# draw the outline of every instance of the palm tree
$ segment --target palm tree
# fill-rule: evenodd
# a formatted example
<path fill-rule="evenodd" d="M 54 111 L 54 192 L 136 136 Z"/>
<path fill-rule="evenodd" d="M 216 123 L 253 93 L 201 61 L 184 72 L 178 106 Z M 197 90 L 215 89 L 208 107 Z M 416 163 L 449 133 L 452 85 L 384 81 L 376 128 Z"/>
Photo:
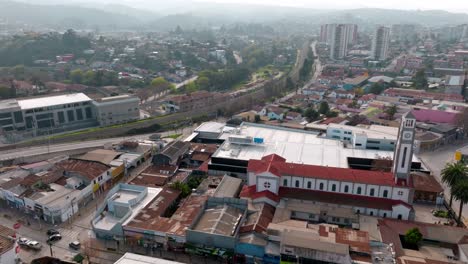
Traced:
<path fill-rule="evenodd" d="M 449 206 L 451 208 L 453 200 L 453 192 L 452 190 L 456 184 L 463 180 L 468 178 L 468 170 L 465 164 L 461 162 L 457 162 L 455 163 L 447 163 L 445 167 L 441 172 L 442 180 L 445 183 L 450 187 L 451 191 Z"/>
<path fill-rule="evenodd" d="M 468 180 L 465 179 L 456 184 L 452 189 L 452 194 L 456 200 L 457 199 L 460 203 L 458 220 L 458 223 L 460 223 L 462 214 L 463 206 L 464 204 L 468 203 Z"/>

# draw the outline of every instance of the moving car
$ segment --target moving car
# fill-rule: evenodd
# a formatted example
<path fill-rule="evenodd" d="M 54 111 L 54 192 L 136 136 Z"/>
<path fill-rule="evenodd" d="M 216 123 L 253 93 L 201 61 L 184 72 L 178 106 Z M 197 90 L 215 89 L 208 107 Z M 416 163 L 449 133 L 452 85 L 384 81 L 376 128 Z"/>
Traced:
<path fill-rule="evenodd" d="M 81 245 L 79 241 L 74 241 L 70 243 L 69 246 L 71 248 L 75 250 L 79 250 Z"/>
<path fill-rule="evenodd" d="M 29 247 L 33 249 L 34 249 L 38 250 L 42 248 L 42 246 L 39 242 L 35 241 L 29 241 L 27 245 Z"/>
<path fill-rule="evenodd" d="M 58 231 L 54 229 L 51 229 L 47 230 L 47 235 L 50 236 L 54 235 L 55 234 L 59 234 L 59 231 Z"/>
<path fill-rule="evenodd" d="M 62 236 L 59 234 L 53 234 L 55 235 L 52 235 L 48 238 L 47 242 L 54 242 L 60 240 L 61 240 Z"/>
<path fill-rule="evenodd" d="M 24 246 L 29 248 L 38 250 L 42 248 L 42 246 L 39 242 L 22 237 L 18 239 L 18 244 L 22 246 Z"/>

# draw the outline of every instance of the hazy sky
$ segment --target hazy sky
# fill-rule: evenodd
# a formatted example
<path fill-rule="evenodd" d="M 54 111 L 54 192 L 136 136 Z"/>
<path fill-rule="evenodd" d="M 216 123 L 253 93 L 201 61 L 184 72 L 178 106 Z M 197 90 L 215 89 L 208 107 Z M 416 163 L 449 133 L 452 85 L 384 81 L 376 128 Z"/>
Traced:
<path fill-rule="evenodd" d="M 270 5 L 299 6 L 297 7 L 310 7 L 320 9 L 327 8 L 342 9 L 371 7 L 395 9 L 419 9 L 423 10 L 434 9 L 438 9 L 459 12 L 468 12 L 468 0 L 196 0 L 200 1 L 224 3 L 246 3 Z"/>

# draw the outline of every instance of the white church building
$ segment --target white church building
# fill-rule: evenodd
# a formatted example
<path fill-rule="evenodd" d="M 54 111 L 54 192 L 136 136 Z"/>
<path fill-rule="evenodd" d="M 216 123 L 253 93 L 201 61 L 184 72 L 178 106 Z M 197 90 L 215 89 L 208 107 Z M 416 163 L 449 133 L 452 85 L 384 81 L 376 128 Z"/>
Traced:
<path fill-rule="evenodd" d="M 247 169 L 247 186 L 240 196 L 251 199 L 254 203 L 265 202 L 277 207 L 286 200 L 325 206 L 329 208 L 351 208 L 355 214 L 359 214 L 407 220 L 412 220 L 414 216 L 413 203 L 414 190 L 411 179 L 411 158 L 413 154 L 414 132 L 416 121 L 410 112 L 403 116 L 395 151 L 394 162 L 392 172 L 386 172 L 301 164 L 289 163 L 282 157 L 274 154 L 266 156 L 259 160 L 250 160 Z"/>

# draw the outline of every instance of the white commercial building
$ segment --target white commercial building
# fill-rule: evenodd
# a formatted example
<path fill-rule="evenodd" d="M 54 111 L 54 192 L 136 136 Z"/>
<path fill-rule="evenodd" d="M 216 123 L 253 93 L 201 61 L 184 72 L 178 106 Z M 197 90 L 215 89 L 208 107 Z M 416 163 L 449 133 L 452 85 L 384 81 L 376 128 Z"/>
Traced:
<path fill-rule="evenodd" d="M 127 95 L 121 95 L 119 96 L 115 96 L 103 98 L 97 100 L 93 102 L 94 107 L 96 112 L 96 117 L 101 127 L 102 126 L 125 123 L 137 120 L 140 118 L 139 105 L 140 101 L 138 97 Z"/>

